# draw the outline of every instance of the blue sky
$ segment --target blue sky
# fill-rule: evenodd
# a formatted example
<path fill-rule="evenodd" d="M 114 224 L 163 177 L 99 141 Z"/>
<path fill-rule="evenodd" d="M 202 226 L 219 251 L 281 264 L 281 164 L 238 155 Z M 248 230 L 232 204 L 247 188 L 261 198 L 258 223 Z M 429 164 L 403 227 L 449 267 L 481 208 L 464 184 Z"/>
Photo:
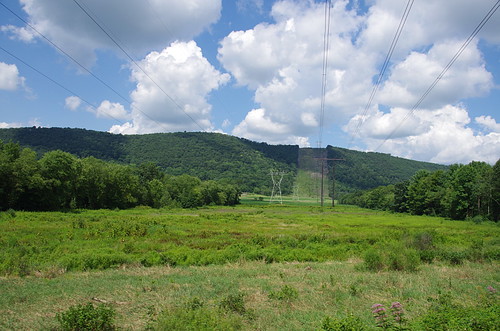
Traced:
<path fill-rule="evenodd" d="M 125 134 L 183 131 L 208 131 L 221 132 L 259 141 L 317 147 L 321 123 L 321 92 L 325 2 L 309 0 L 268 1 L 264 0 L 139 0 L 127 1 L 75 0 L 4 0 L 0 10 L 0 46 L 18 59 L 0 49 L 0 127 L 42 126 L 47 127 L 74 127 Z M 500 10 L 496 12 L 418 108 L 411 112 L 412 108 L 452 58 L 463 43 L 497 1 L 493 0 L 455 0 L 451 8 L 449 0 L 418 0 L 414 2 L 386 72 L 370 107 L 365 107 L 406 6 L 410 2 L 398 0 L 331 1 L 327 80 L 321 144 L 361 150 L 377 151 L 403 157 L 446 164 L 476 160 L 494 163 L 500 155 Z M 11 13 L 9 8 L 80 64 L 75 63 Z M 84 8 L 127 52 L 126 56 L 78 5 Z M 30 68 L 25 62 L 64 87 L 60 87 Z M 111 89 L 99 82 L 94 76 L 105 82 Z"/>

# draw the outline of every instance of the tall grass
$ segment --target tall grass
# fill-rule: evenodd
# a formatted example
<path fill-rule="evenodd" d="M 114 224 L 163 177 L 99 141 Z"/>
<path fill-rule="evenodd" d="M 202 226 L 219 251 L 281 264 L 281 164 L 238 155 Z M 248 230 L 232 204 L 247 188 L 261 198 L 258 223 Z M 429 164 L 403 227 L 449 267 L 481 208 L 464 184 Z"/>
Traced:
<path fill-rule="evenodd" d="M 495 308 L 482 308 L 489 298 L 488 285 L 496 289 L 500 283 L 498 263 L 482 264 L 467 262 L 457 267 L 441 263 L 423 264 L 418 272 L 383 271 L 376 273 L 357 269 L 358 261 L 342 262 L 269 264 L 262 262 L 245 262 L 223 265 L 179 267 L 130 267 L 126 269 L 67 273 L 51 279 L 35 277 L 13 278 L 3 278 L 0 282 L 0 329 L 50 329 L 58 326 L 56 316 L 79 304 L 104 302 L 115 310 L 115 325 L 120 329 L 142 330 L 148 327 L 159 328 L 186 323 L 212 323 L 216 329 L 229 326 L 234 329 L 253 330 L 319 330 L 327 319 L 345 324 L 349 322 L 348 316 L 354 316 L 368 331 L 377 329 L 370 310 L 373 304 L 379 303 L 388 307 L 394 302 L 400 302 L 404 308 L 407 325 L 418 325 L 420 318 L 433 319 L 438 322 L 454 309 L 462 311 L 490 311 L 498 308 L 498 297 L 492 297 L 490 302 Z M 448 300 L 441 314 L 436 303 L 443 299 L 444 294 Z"/>
<path fill-rule="evenodd" d="M 218 207 L 188 210 L 162 210 L 143 208 L 122 211 L 114 210 L 80 211 L 76 213 L 57 213 L 16 212 L 0 219 L 0 275 L 58 274 L 65 271 L 103 270 L 129 264 L 148 266 L 162 265 L 179 266 L 221 264 L 241 261 L 296 262 L 344 261 L 354 258 L 378 258 L 369 252 L 377 252 L 381 266 L 366 266 L 374 271 L 387 269 L 408 271 L 421 262 L 443 261 L 458 265 L 466 261 L 499 261 L 500 255 L 499 227 L 493 223 L 456 222 L 434 217 L 414 216 L 376 212 L 344 206 L 333 209 L 310 206 L 285 206 L 268 204 L 261 206 Z"/>

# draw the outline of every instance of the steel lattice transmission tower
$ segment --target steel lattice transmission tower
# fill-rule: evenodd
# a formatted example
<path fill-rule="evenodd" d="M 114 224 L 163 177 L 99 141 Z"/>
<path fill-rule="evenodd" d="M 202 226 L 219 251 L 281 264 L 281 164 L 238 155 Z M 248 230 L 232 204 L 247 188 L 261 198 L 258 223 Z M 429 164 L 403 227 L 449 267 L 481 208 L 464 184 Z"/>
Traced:
<path fill-rule="evenodd" d="M 270 200 L 270 203 L 273 202 L 277 195 L 278 195 L 277 201 L 279 201 L 281 205 L 283 203 L 282 198 L 281 187 L 281 183 L 283 179 L 285 172 L 283 171 L 271 170 L 270 173 L 273 184 L 273 187 Z"/>

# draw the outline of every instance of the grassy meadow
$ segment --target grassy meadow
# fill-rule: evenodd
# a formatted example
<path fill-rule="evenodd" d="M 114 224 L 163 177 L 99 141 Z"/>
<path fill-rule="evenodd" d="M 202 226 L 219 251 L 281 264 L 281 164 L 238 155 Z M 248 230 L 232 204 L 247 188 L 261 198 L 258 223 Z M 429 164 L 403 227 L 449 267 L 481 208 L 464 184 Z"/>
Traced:
<path fill-rule="evenodd" d="M 0 217 L 0 329 L 58 329 L 57 315 L 78 304 L 108 305 L 115 313 L 115 324 L 119 329 L 264 330 L 303 330 L 376 329 L 377 325 L 388 328 L 426 329 L 425 325 L 439 325 L 433 329 L 497 329 L 500 324 L 498 306 L 500 240 L 498 224 L 488 222 L 479 223 L 452 221 L 440 218 L 386 213 L 346 206 L 320 208 L 309 201 L 284 199 L 284 204 L 270 204 L 268 198 L 243 197 L 241 205 L 234 207 L 211 207 L 195 209 L 163 209 L 137 208 L 129 210 L 83 210 L 75 212 L 32 212 L 6 211 Z M 387 319 L 373 317 L 371 306 L 378 303 L 387 308 Z M 404 309 L 404 319 L 394 320 L 395 312 L 389 308 L 393 302 L 400 302 Z"/>

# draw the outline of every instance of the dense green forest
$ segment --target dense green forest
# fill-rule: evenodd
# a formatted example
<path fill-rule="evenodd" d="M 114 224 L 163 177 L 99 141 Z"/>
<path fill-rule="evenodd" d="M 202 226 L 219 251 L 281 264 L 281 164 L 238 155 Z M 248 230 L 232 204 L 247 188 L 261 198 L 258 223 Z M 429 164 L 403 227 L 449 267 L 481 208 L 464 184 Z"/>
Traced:
<path fill-rule="evenodd" d="M 371 190 L 361 191 L 345 196 L 340 200 L 344 203 L 353 204 L 363 207 L 374 209 L 388 210 L 417 215 L 436 215 L 458 220 L 471 219 L 475 221 L 482 221 L 486 219 L 497 221 L 500 219 L 500 159 L 494 166 L 481 162 L 472 162 L 467 165 L 456 164 L 449 167 L 446 171 L 440 170 L 432 172 L 424 170 L 418 171 L 411 179 L 392 185 L 379 187 Z"/>
<path fill-rule="evenodd" d="M 339 158 L 345 161 L 335 161 L 336 190 L 340 195 L 362 189 L 374 188 L 383 185 L 395 184 L 410 178 L 419 170 L 423 169 L 431 171 L 447 169 L 445 166 L 393 157 L 387 154 L 362 152 L 328 146 L 326 155 L 323 149 L 303 148 L 293 145 L 271 145 L 217 133 L 194 132 L 164 133 L 141 135 L 119 135 L 82 129 L 34 127 L 30 128 L 20 128 L 0 129 L 0 140 L 18 143 L 37 152 L 39 158 L 48 151 L 59 150 L 70 153 L 81 158 L 92 156 L 98 159 L 125 164 L 139 164 L 152 162 L 162 168 L 167 174 L 176 176 L 184 174 L 197 177 L 203 180 L 225 180 L 238 186 L 242 191 L 266 194 L 270 194 L 273 186 L 269 170 L 274 169 L 286 172 L 281 187 L 283 194 L 291 194 L 299 173 L 303 192 L 311 196 L 317 196 L 317 180 L 320 169 L 317 157 Z M 331 170 L 328 175 L 331 179 L 333 174 Z M 332 161 L 327 165 L 332 168 Z"/>
<path fill-rule="evenodd" d="M 69 153 L 58 150 L 47 152 L 39 160 L 35 151 L 15 143 L 4 143 L 0 141 L 0 210 L 14 209 L 19 210 L 57 210 L 81 208 L 92 209 L 113 208 L 129 208 L 140 205 L 155 207 L 176 206 L 187 208 L 213 204 L 218 205 L 234 205 L 239 202 L 240 190 L 235 186 L 223 181 L 202 181 L 198 178 L 184 174 L 179 176 L 168 175 L 153 162 L 143 163 L 137 166 L 119 164 L 91 157 L 79 158 Z"/>
<path fill-rule="evenodd" d="M 29 147 L 41 155 L 49 151 L 61 150 L 82 158 L 92 156 L 99 159 L 118 162 L 122 164 L 141 164 L 147 162 L 152 162 L 158 165 L 169 175 L 180 175 L 185 174 L 205 180 L 229 180 L 246 192 L 269 193 L 273 186 L 269 173 L 271 169 L 279 169 L 287 173 L 283 181 L 282 187 L 285 192 L 291 192 L 295 175 L 299 146 L 283 145 L 269 145 L 218 133 L 192 132 L 167 133 L 140 135 L 119 135 L 82 129 L 58 128 L 33 128 L 0 129 L 0 140 L 19 143 L 22 147 Z"/>

